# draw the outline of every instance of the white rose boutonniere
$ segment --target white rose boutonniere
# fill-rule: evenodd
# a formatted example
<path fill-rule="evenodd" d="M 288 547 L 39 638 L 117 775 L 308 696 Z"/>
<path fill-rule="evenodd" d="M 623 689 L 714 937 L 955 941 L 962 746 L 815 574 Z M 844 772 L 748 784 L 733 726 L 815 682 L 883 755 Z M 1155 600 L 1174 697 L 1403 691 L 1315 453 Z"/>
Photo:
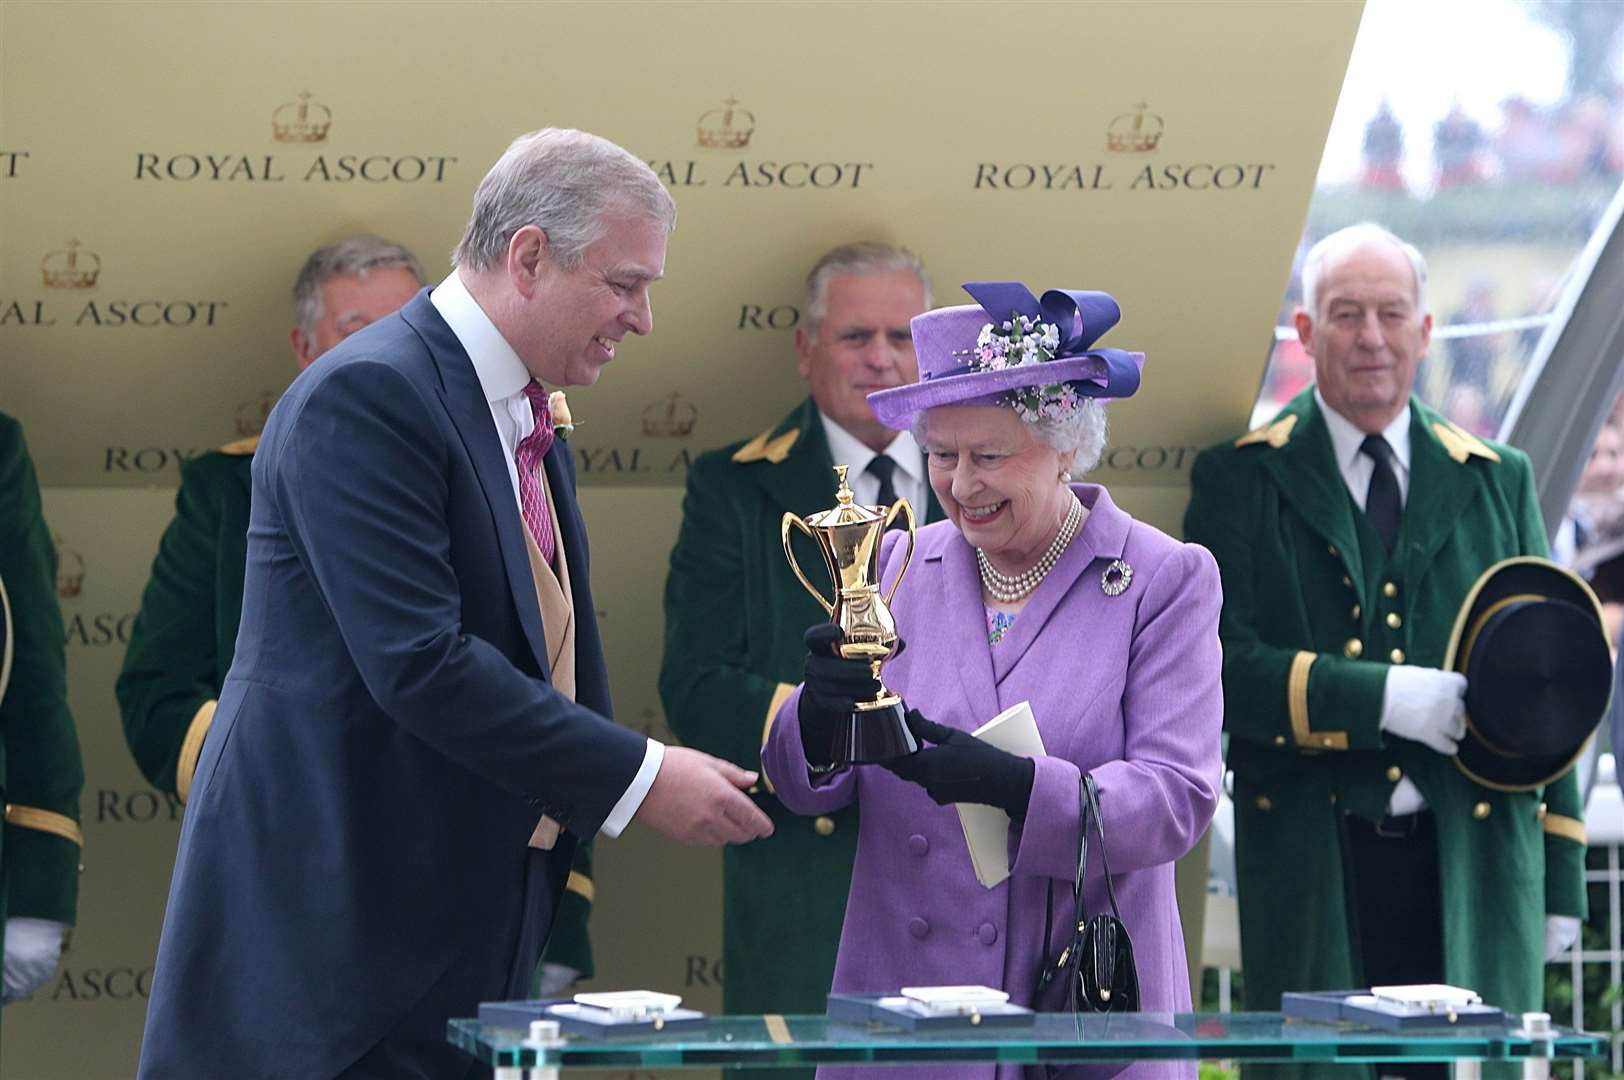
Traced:
<path fill-rule="evenodd" d="M 555 432 L 560 438 L 567 438 L 573 432 L 575 425 L 564 392 L 560 391 L 554 391 L 549 394 L 548 405 Z"/>

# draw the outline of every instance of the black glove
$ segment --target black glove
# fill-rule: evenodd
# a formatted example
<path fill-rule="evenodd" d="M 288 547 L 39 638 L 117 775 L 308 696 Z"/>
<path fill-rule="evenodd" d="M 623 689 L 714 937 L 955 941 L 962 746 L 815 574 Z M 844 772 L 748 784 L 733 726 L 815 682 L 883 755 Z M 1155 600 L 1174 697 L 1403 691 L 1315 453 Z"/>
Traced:
<path fill-rule="evenodd" d="M 1036 773 L 1033 759 L 1011 754 L 966 732 L 931 722 L 917 710 L 907 712 L 907 724 L 922 747 L 917 753 L 880 764 L 901 778 L 920 785 L 937 804 L 974 803 L 998 807 L 1017 820 L 1025 818 Z"/>
<path fill-rule="evenodd" d="M 804 673 L 804 687 L 797 707 L 803 747 L 809 766 L 826 767 L 832 763 L 832 742 L 837 727 L 854 709 L 856 702 L 875 699 L 880 690 L 880 684 L 873 676 L 869 661 L 842 658 L 837 650 L 844 639 L 840 627 L 824 621 L 809 628 L 803 638 L 807 651 Z"/>

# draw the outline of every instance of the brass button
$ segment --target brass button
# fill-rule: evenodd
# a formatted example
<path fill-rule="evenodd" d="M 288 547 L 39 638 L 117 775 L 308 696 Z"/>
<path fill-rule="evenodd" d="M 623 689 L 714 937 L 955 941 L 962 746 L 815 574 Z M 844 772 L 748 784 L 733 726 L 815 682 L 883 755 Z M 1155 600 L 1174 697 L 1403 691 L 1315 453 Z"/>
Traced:
<path fill-rule="evenodd" d="M 1405 654 L 1402 649 L 1394 648 L 1389 654 L 1392 664 L 1402 664 L 1405 660 Z"/>
<path fill-rule="evenodd" d="M 1339 553 L 1335 545 L 1328 545 L 1327 551 L 1332 557 L 1336 557 Z"/>
<path fill-rule="evenodd" d="M 1345 656 L 1349 658 L 1357 658 L 1362 655 L 1363 649 L 1363 645 L 1361 640 L 1357 638 L 1351 638 L 1345 643 L 1343 651 Z"/>
<path fill-rule="evenodd" d="M 1274 745 L 1278 746 L 1282 746 L 1286 745 L 1287 741 L 1286 737 L 1283 735 L 1277 735 L 1274 739 Z"/>
<path fill-rule="evenodd" d="M 1255 801 L 1255 804 L 1260 811 L 1268 812 L 1272 810 L 1272 801 L 1266 796 L 1258 796 Z"/>
<path fill-rule="evenodd" d="M 1321 745 L 1326 748 L 1333 748 L 1335 744 L 1335 739 L 1328 735 L 1321 738 Z"/>
<path fill-rule="evenodd" d="M 1385 618 L 1386 625 L 1390 628 L 1396 629 L 1402 626 L 1403 621 L 1400 615 L 1396 613 L 1389 613 Z"/>
<path fill-rule="evenodd" d="M 1548 808 L 1546 803 L 1543 802 L 1539 804 L 1537 811 L 1537 819 L 1542 822 L 1546 819 L 1548 812 Z"/>
<path fill-rule="evenodd" d="M 1398 589 L 1395 583 L 1389 581 L 1383 584 L 1382 591 L 1384 596 L 1390 598 L 1395 598 L 1398 594 Z"/>
<path fill-rule="evenodd" d="M 1402 777 L 1402 771 L 1400 767 L 1396 765 L 1390 765 L 1386 771 L 1386 779 L 1390 782 L 1397 783 Z"/>
<path fill-rule="evenodd" d="M 1343 575 L 1342 582 L 1345 587 L 1351 588 L 1353 584 L 1351 578 L 1347 575 Z"/>
<path fill-rule="evenodd" d="M 1360 618 L 1362 611 L 1360 604 L 1353 604 L 1351 611 L 1351 618 L 1356 621 Z"/>
<path fill-rule="evenodd" d="M 1491 807 L 1489 803 L 1479 801 L 1473 808 L 1472 814 L 1475 819 L 1480 821 L 1489 817 L 1491 812 Z"/>
<path fill-rule="evenodd" d="M 835 830 L 835 823 L 829 816 L 818 816 L 813 823 L 815 832 L 819 835 L 826 837 L 832 835 Z"/>

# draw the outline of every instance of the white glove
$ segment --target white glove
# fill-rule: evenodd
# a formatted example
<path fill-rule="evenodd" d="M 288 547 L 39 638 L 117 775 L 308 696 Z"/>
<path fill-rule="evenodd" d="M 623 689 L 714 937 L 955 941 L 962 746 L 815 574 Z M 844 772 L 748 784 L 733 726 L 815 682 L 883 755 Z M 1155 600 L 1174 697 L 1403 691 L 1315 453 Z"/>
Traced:
<path fill-rule="evenodd" d="M 1544 956 L 1546 962 L 1550 962 L 1569 948 L 1579 939 L 1581 928 L 1581 920 L 1574 916 L 1546 914 L 1544 928 L 1545 945 Z"/>
<path fill-rule="evenodd" d="M 49 979 L 57 967 L 67 926 L 59 922 L 35 918 L 13 917 L 5 921 L 3 973 L 3 999 L 9 1001 L 27 996 Z"/>
<path fill-rule="evenodd" d="M 540 997 L 552 997 L 571 986 L 579 978 L 580 972 L 574 967 L 543 961 L 538 993 Z"/>
<path fill-rule="evenodd" d="M 1464 696 L 1468 682 L 1461 674 L 1410 665 L 1395 665 L 1390 668 L 1385 682 L 1380 729 L 1393 735 L 1423 743 L 1440 754 L 1454 756 L 1465 729 Z"/>

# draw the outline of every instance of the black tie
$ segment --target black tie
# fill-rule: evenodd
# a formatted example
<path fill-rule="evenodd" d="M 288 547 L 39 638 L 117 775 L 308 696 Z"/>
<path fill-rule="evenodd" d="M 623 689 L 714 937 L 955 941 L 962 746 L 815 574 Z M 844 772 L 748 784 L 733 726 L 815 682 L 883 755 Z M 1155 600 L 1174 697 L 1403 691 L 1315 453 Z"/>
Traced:
<path fill-rule="evenodd" d="M 884 453 L 872 458 L 864 471 L 877 478 L 879 486 L 877 502 L 882 506 L 888 508 L 898 500 L 898 495 L 894 485 L 893 477 L 898 464 Z"/>
<path fill-rule="evenodd" d="M 1372 459 L 1374 467 L 1369 483 L 1365 505 L 1365 513 L 1389 553 L 1393 551 L 1402 515 L 1402 506 L 1397 478 L 1393 466 L 1393 449 L 1381 435 L 1367 435 L 1361 446 L 1361 451 Z"/>

